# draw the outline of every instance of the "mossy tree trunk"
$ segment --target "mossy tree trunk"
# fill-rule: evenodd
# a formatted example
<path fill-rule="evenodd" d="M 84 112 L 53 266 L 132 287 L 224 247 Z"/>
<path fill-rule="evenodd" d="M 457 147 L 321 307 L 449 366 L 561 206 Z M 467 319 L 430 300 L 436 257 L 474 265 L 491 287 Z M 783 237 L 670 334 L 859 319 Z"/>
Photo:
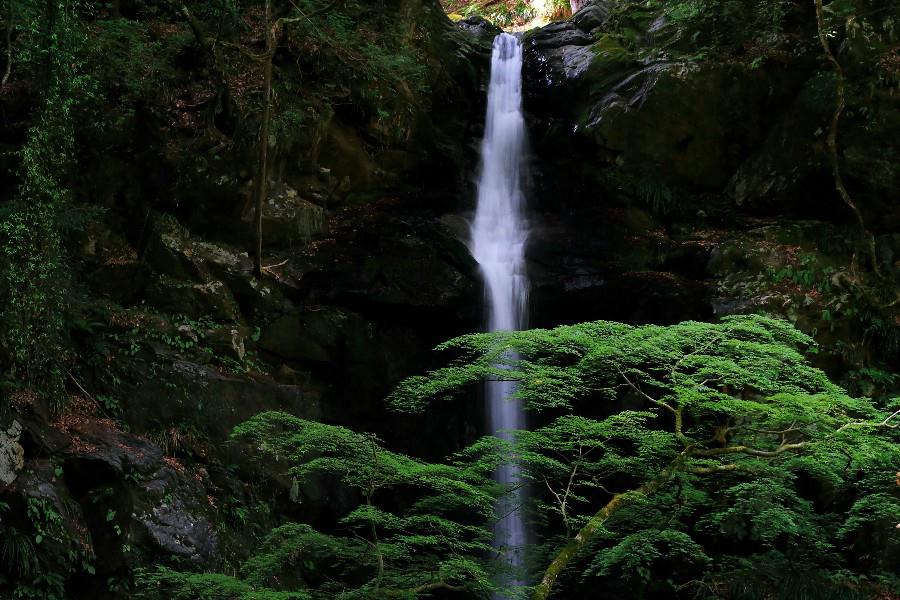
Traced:
<path fill-rule="evenodd" d="M 623 507 L 639 498 L 652 495 L 671 479 L 678 472 L 683 468 L 686 458 L 686 454 L 681 454 L 667 466 L 654 478 L 635 489 L 625 493 L 615 494 L 610 501 L 594 514 L 578 532 L 556 555 L 545 571 L 541 581 L 536 587 L 533 594 L 533 600 L 547 600 L 558 577 L 576 554 L 592 541 L 605 522 Z"/>
<path fill-rule="evenodd" d="M 835 79 L 836 105 L 831 118 L 829 129 L 826 139 L 835 187 L 844 203 L 848 206 L 853 213 L 858 223 L 862 238 L 868 245 L 868 250 L 871 257 L 872 268 L 878 278 L 884 278 L 879 265 L 874 236 L 868 229 L 861 211 L 850 195 L 844 182 L 840 167 L 840 161 L 837 142 L 837 135 L 840 119 L 846 107 L 846 80 L 843 69 L 829 44 L 826 29 L 823 4 L 822 0 L 814 0 L 814 5 L 816 16 L 818 38 L 825 54 L 833 69 Z"/>

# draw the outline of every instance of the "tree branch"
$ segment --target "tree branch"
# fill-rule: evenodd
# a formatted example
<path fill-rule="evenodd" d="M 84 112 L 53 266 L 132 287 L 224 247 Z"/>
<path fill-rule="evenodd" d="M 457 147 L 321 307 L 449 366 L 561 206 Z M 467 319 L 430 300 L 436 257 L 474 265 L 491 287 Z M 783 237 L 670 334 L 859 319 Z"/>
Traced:
<path fill-rule="evenodd" d="M 573 484 L 574 478 L 577 474 L 579 462 L 577 460 L 573 466 L 569 476 L 565 491 L 562 498 L 561 505 L 561 511 L 566 527 L 567 537 L 571 531 L 567 514 L 566 512 L 568 499 L 570 495 Z M 581 455 L 582 449 L 579 445 L 579 455 Z"/>
<path fill-rule="evenodd" d="M 455 592 L 463 592 L 468 590 L 465 586 L 459 586 L 450 584 L 442 580 L 440 581 L 424 584 L 405 590 L 384 590 L 384 594 L 389 597 L 408 597 L 412 595 L 439 590 L 445 590 Z"/>
<path fill-rule="evenodd" d="M 699 475 L 707 475 L 720 473 L 740 471 L 750 472 L 752 471 L 748 467 L 731 463 L 732 464 L 719 465 L 711 467 L 693 467 L 686 469 L 686 472 Z"/>
<path fill-rule="evenodd" d="M 778 456 L 789 451 L 800 450 L 808 446 L 810 442 L 800 442 L 796 443 L 786 443 L 771 451 L 757 449 L 744 445 L 710 449 L 690 448 L 688 452 L 690 456 L 699 457 L 710 457 L 734 454 L 743 454 L 756 457 L 771 458 Z"/>
<path fill-rule="evenodd" d="M 637 393 L 650 402 L 667 410 L 674 415 L 676 411 L 673 407 L 666 403 L 655 399 L 648 395 L 629 379 L 622 371 L 617 369 L 620 375 L 624 379 L 628 386 L 632 388 Z"/>
<path fill-rule="evenodd" d="M 384 572 L 384 557 L 380 548 L 374 517 L 371 513 L 373 507 L 372 502 L 372 498 L 376 490 L 375 476 L 378 466 L 377 447 L 374 440 L 374 437 L 370 436 L 371 450 L 372 451 L 373 463 L 372 473 L 370 479 L 370 486 L 368 494 L 366 496 L 366 502 L 370 510 L 370 527 L 373 540 L 372 545 L 375 550 L 378 561 L 378 571 L 376 579 L 375 590 L 377 592 L 381 584 Z"/>
<path fill-rule="evenodd" d="M 201 23 L 188 8 L 186 4 L 172 0 L 164 0 L 168 5 L 183 16 L 194 34 L 195 38 L 202 47 L 209 52 L 213 52 L 214 48 L 206 36 Z"/>
<path fill-rule="evenodd" d="M 900 416 L 900 408 L 879 423 L 855 422 L 847 423 L 838 428 L 835 433 L 838 433 L 847 428 L 854 427 L 871 427 L 875 428 L 882 427 L 893 429 L 900 427 L 900 424 L 895 424 L 891 425 L 890 423 L 895 417 Z"/>

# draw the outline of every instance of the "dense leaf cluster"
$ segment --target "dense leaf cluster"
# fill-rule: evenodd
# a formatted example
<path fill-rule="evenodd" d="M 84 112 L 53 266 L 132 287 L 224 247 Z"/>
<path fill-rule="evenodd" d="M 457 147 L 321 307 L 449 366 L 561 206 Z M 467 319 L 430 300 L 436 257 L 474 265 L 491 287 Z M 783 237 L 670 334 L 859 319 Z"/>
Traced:
<path fill-rule="evenodd" d="M 815 350 L 811 339 L 784 322 L 752 316 L 728 318 L 717 324 L 688 322 L 669 327 L 635 326 L 604 322 L 505 334 L 464 336 L 441 346 L 460 355 L 449 366 L 402 383 L 391 398 L 396 408 L 422 410 L 431 399 L 449 397 L 484 379 L 501 376 L 519 381 L 518 398 L 543 426 L 517 434 L 517 458 L 532 486 L 536 519 L 547 531 L 546 559 L 563 554 L 574 532 L 590 530 L 594 540 L 571 559 L 580 566 L 563 576 L 574 589 L 615 573 L 620 594 L 633 589 L 668 589 L 673 595 L 684 586 L 713 595 L 726 593 L 729 580 L 753 580 L 757 590 L 777 589 L 782 578 L 807 571 L 805 594 L 858 568 L 873 578 L 890 577 L 884 553 L 876 560 L 859 561 L 861 547 L 876 548 L 863 540 L 863 520 L 842 513 L 881 515 L 878 549 L 898 543 L 893 472 L 899 456 L 891 426 L 896 414 L 849 396 L 803 359 L 802 349 Z M 763 568 L 771 562 L 787 566 L 784 571 Z M 614 510 L 600 516 L 598 509 L 612 505 Z M 849 538 L 859 543 L 850 551 Z"/>
<path fill-rule="evenodd" d="M 412 597 L 429 590 L 444 589 L 468 590 L 474 595 L 489 595 L 495 587 L 490 575 L 491 535 L 489 525 L 498 491 L 490 476 L 501 457 L 501 443 L 492 439 L 483 440 L 441 464 L 428 463 L 384 449 L 378 438 L 335 426 L 300 419 L 284 413 L 269 412 L 258 415 L 235 429 L 234 438 L 251 446 L 257 459 L 283 466 L 284 473 L 294 481 L 292 500 L 303 503 L 303 490 L 310 485 L 338 484 L 359 502 L 345 513 L 335 531 L 319 532 L 306 525 L 288 523 L 272 531 L 254 557 L 242 566 L 241 577 L 227 583 L 235 590 L 304 591 L 305 598 L 349 598 Z M 182 594 L 194 584 L 195 575 L 180 578 L 166 569 L 145 573 L 140 580 L 146 598 L 166 597 L 172 590 Z M 243 598 L 232 594 L 222 598 Z"/>

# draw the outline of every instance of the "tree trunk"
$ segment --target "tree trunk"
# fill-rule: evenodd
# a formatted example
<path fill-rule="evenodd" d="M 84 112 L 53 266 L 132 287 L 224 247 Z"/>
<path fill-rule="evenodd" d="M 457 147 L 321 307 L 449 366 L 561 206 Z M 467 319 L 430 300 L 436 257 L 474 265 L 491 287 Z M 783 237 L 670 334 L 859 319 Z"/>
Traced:
<path fill-rule="evenodd" d="M 817 24 L 817 31 L 820 43 L 826 56 L 831 64 L 835 75 L 836 89 L 836 106 L 832 116 L 828 133 L 826 139 L 835 187 L 845 204 L 850 208 L 857 220 L 861 233 L 862 239 L 867 242 L 873 270 L 878 277 L 883 279 L 883 275 L 880 270 L 874 236 L 867 228 L 861 211 L 851 197 L 844 183 L 840 168 L 840 162 L 837 143 L 837 135 L 839 122 L 846 105 L 846 84 L 843 69 L 829 45 L 825 29 L 824 12 L 822 0 L 814 0 Z"/>
<path fill-rule="evenodd" d="M 0 81 L 0 88 L 6 85 L 11 75 L 12 59 L 12 37 L 14 13 L 13 12 L 13 4 L 14 0 L 7 0 L 7 19 L 5 36 L 6 52 L 6 63 L 4 75 Z"/>
<path fill-rule="evenodd" d="M 254 223 L 255 233 L 254 274 L 258 277 L 262 277 L 262 213 L 265 200 L 267 195 L 268 159 L 269 131 L 271 110 L 272 65 L 275 49 L 275 43 L 273 27 L 271 20 L 271 0 L 266 0 L 265 9 L 266 53 L 264 60 L 263 104 L 259 145 L 257 192 Z"/>

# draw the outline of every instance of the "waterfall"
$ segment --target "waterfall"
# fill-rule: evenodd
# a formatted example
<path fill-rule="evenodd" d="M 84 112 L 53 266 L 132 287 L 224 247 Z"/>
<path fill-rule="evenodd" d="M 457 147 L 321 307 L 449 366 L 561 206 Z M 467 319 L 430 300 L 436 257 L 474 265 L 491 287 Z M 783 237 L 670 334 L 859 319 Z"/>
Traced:
<path fill-rule="evenodd" d="M 494 39 L 484 138 L 481 147 L 482 159 L 475 216 L 471 229 L 472 254 L 480 265 L 486 285 L 488 331 L 523 329 L 526 320 L 528 284 L 525 271 L 524 250 L 527 234 L 524 216 L 524 197 L 521 189 L 526 141 L 521 92 L 522 46 L 519 39 L 503 32 Z M 512 494 L 511 502 L 498 509 L 503 516 L 495 526 L 494 543 L 513 568 L 522 567 L 526 533 L 521 511 L 517 509 L 522 499 L 521 488 Z M 487 417 L 490 431 L 501 437 L 509 437 L 502 430 L 524 429 L 525 417 L 521 404 L 506 399 L 516 389 L 513 382 L 493 381 L 486 384 Z M 513 464 L 504 464 L 494 474 L 498 482 L 514 486 L 521 480 L 518 470 Z"/>

